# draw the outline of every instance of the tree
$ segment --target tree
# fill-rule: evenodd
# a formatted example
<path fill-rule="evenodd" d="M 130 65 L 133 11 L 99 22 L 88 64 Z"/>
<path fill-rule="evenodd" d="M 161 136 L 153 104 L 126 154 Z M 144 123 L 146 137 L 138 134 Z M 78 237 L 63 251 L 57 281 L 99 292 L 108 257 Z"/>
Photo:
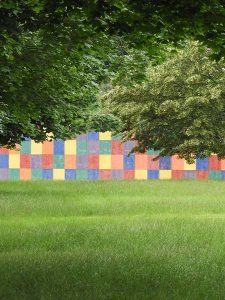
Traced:
<path fill-rule="evenodd" d="M 38 141 L 44 141 L 47 133 L 52 132 L 55 138 L 65 138 L 94 128 L 98 130 L 106 126 L 116 125 L 111 115 L 103 115 L 99 110 L 99 104 L 97 100 L 98 85 L 113 76 L 115 83 L 124 78 L 123 74 L 128 74 L 134 77 L 133 83 L 139 81 L 144 76 L 136 62 L 138 57 L 144 62 L 147 56 L 157 63 L 161 61 L 161 56 L 160 52 L 162 45 L 175 44 L 181 39 L 190 35 L 203 40 L 214 49 L 214 55 L 219 57 L 224 55 L 223 39 L 225 14 L 222 0 L 200 1 L 146 1 L 116 0 L 110 1 L 78 0 L 75 4 L 74 0 L 6 0 L 0 2 L 0 103 L 1 107 L 0 120 L 0 144 L 12 147 L 25 136 L 29 136 Z M 126 84 L 130 83 L 128 76 L 126 76 Z M 126 57 L 124 65 L 123 61 L 122 57 Z"/>
<path fill-rule="evenodd" d="M 213 153 L 217 154 L 220 158 L 225 157 L 225 64 L 224 59 L 217 61 L 210 59 L 211 49 L 199 47 L 199 42 L 187 42 L 182 49 L 178 50 L 176 54 L 170 53 L 165 62 L 160 65 L 156 66 L 149 65 L 147 72 L 147 79 L 145 83 L 137 85 L 132 88 L 128 88 L 123 86 L 117 86 L 104 95 L 105 106 L 118 117 L 121 119 L 121 128 L 124 140 L 132 138 L 138 140 L 138 145 L 134 150 L 144 151 L 151 148 L 159 151 L 159 155 L 162 156 L 178 154 L 181 158 L 185 158 L 190 162 L 197 157 L 206 157 Z"/>

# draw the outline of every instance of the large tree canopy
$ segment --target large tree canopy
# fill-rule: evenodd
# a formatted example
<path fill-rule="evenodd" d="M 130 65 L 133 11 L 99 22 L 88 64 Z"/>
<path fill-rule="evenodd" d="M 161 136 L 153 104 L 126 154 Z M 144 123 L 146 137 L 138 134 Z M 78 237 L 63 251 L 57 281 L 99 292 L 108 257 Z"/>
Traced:
<path fill-rule="evenodd" d="M 72 135 L 91 129 L 99 130 L 108 126 L 115 126 L 115 121 L 110 114 L 102 115 L 99 111 L 99 106 L 96 95 L 98 91 L 98 85 L 108 78 L 113 78 L 115 83 L 125 78 L 126 83 L 139 81 L 143 78 L 144 64 L 147 56 L 157 62 L 161 59 L 160 49 L 164 45 L 175 44 L 187 36 L 192 36 L 203 41 L 214 50 L 212 55 L 219 57 L 224 56 L 224 35 L 225 9 L 222 0 L 192 1 L 175 1 L 87 0 L 5 0 L 0 3 L 0 145 L 13 146 L 20 141 L 22 136 L 29 136 L 38 141 L 44 141 L 47 133 L 52 132 L 55 138 L 66 138 Z M 129 76 L 133 78 L 130 82 Z"/>
<path fill-rule="evenodd" d="M 198 42 L 188 42 L 183 46 L 186 48 L 178 50 L 176 54 L 170 54 L 163 64 L 156 66 L 149 65 L 147 72 L 147 79 L 145 83 L 137 85 L 132 88 L 128 88 L 124 86 L 118 86 L 110 91 L 105 96 L 105 104 L 109 110 L 121 119 L 121 129 L 125 140 L 132 138 L 138 140 L 138 145 L 134 150 L 144 151 L 147 149 L 152 148 L 159 151 L 159 155 L 164 156 L 177 154 L 181 157 L 190 161 L 197 157 L 205 157 L 214 153 L 221 157 L 225 157 L 225 60 L 214 61 L 210 58 L 211 50 L 204 48 L 199 48 Z"/>

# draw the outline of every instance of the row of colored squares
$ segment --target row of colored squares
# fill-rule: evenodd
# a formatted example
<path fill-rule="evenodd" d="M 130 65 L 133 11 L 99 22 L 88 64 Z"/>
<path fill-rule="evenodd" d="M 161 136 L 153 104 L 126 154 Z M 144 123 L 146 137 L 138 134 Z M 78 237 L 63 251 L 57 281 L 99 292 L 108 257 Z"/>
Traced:
<path fill-rule="evenodd" d="M 225 170 L 225 160 L 218 160 L 217 156 L 213 156 L 203 159 L 197 159 L 195 163 L 189 165 L 184 159 L 179 159 L 175 156 L 171 157 L 160 157 L 157 161 L 153 161 L 154 155 L 136 154 L 128 155 L 96 155 L 92 154 L 86 155 L 53 155 L 49 154 L 37 155 L 23 154 L 19 155 L 13 154 L 0 154 L 0 169 L 7 168 L 41 168 L 48 169 L 53 168 L 64 169 L 106 169 L 131 170 L 135 169 L 140 170 L 146 169 L 147 170 L 189 170 Z"/>
<path fill-rule="evenodd" d="M 32 179 L 44 179 L 67 180 L 99 180 L 115 179 L 128 180 L 137 179 L 141 180 L 150 179 L 225 179 L 225 171 L 194 171 L 158 170 L 92 170 L 84 170 L 62 169 L 2 169 L 0 173 L 0 180 L 15 179 L 27 180 Z"/>

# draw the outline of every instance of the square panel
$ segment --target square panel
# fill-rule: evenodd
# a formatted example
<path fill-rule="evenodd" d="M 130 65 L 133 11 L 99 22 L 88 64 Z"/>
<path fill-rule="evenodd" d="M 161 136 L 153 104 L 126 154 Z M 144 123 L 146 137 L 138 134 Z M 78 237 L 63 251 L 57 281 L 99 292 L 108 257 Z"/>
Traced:
<path fill-rule="evenodd" d="M 92 141 L 88 141 L 88 154 L 99 154 L 99 141 L 91 140 Z"/>
<path fill-rule="evenodd" d="M 159 170 L 148 170 L 148 179 L 158 179 L 159 177 Z"/>
<path fill-rule="evenodd" d="M 87 154 L 88 152 L 87 144 L 87 140 L 80 140 L 82 141 L 78 140 L 80 141 L 77 140 L 77 148 L 76 153 L 79 154 Z"/>
<path fill-rule="evenodd" d="M 21 154 L 20 159 L 20 168 L 25 169 L 30 169 L 31 167 L 31 155 L 29 154 Z"/>
<path fill-rule="evenodd" d="M 76 167 L 76 155 L 65 155 L 64 158 L 64 168 L 67 169 L 75 169 Z"/>
<path fill-rule="evenodd" d="M 171 157 L 167 156 L 163 156 L 165 157 L 160 157 L 159 160 L 159 168 L 162 170 L 170 170 L 171 168 Z"/>
<path fill-rule="evenodd" d="M 76 153 L 76 140 L 72 139 L 74 140 L 66 140 L 64 143 L 64 149 L 65 155 L 75 155 Z"/>
<path fill-rule="evenodd" d="M 101 170 L 99 171 L 100 173 L 100 179 L 103 180 L 110 180 L 111 178 L 111 170 Z"/>
<path fill-rule="evenodd" d="M 53 170 L 51 169 L 43 169 L 42 172 L 42 178 L 48 180 L 54 179 L 53 178 Z"/>
<path fill-rule="evenodd" d="M 112 140 L 117 140 L 121 141 L 122 139 L 122 134 L 119 133 L 119 134 L 112 135 Z"/>
<path fill-rule="evenodd" d="M 98 180 L 99 178 L 99 170 L 97 169 L 91 169 L 93 170 L 88 170 L 88 179 L 91 180 Z"/>
<path fill-rule="evenodd" d="M 53 179 L 56 180 L 64 180 L 65 178 L 65 170 L 63 169 L 54 169 L 53 172 Z"/>
<path fill-rule="evenodd" d="M 88 133 L 88 140 L 91 141 L 98 141 L 99 139 L 99 133 L 97 132 L 92 132 L 94 131 Z"/>
<path fill-rule="evenodd" d="M 99 155 L 99 169 L 111 169 L 111 155 Z"/>
<path fill-rule="evenodd" d="M 119 180 L 123 179 L 123 170 L 112 170 L 111 173 L 111 179 L 115 180 Z"/>
<path fill-rule="evenodd" d="M 0 154 L 4 154 L 7 155 L 9 154 L 9 149 L 5 148 L 0 148 Z"/>
<path fill-rule="evenodd" d="M 221 179 L 225 180 L 225 171 L 221 171 Z"/>
<path fill-rule="evenodd" d="M 34 169 L 41 169 L 42 167 L 42 155 L 31 155 L 31 168 Z"/>
<path fill-rule="evenodd" d="M 89 154 L 88 157 L 88 168 L 91 169 L 99 169 L 99 155 Z"/>
<path fill-rule="evenodd" d="M 147 170 L 148 166 L 148 155 L 146 154 L 135 154 L 135 169 L 138 170 Z"/>
<path fill-rule="evenodd" d="M 80 155 L 80 154 L 76 156 L 76 168 L 79 169 L 87 169 L 88 167 L 88 155 Z"/>
<path fill-rule="evenodd" d="M 171 170 L 160 170 L 159 173 L 159 179 L 171 179 L 172 178 L 172 174 Z"/>
<path fill-rule="evenodd" d="M 11 154 L 20 155 L 20 150 L 21 146 L 17 144 L 15 145 L 17 146 L 13 149 L 9 149 L 8 154 Z"/>
<path fill-rule="evenodd" d="M 43 154 L 42 157 L 42 165 L 43 169 L 52 169 L 53 167 L 53 155 L 51 154 Z"/>
<path fill-rule="evenodd" d="M 183 170 L 184 168 L 184 164 L 185 160 L 178 157 L 180 156 L 177 155 L 175 155 L 171 157 L 171 169 L 174 170 Z M 174 174 L 176 174 L 175 172 Z"/>
<path fill-rule="evenodd" d="M 142 180 L 147 179 L 147 170 L 135 170 L 135 179 Z"/>
<path fill-rule="evenodd" d="M 131 170 L 135 168 L 135 158 L 134 154 L 130 154 L 132 155 L 127 156 L 129 155 L 124 155 L 124 169 L 127 170 Z"/>
<path fill-rule="evenodd" d="M 197 158 L 196 161 L 196 169 L 199 170 L 208 170 L 208 160 L 209 162 L 208 158 Z"/>
<path fill-rule="evenodd" d="M 99 135 L 99 139 L 102 140 L 111 140 L 111 132 L 107 131 L 105 132 L 100 132 Z"/>
<path fill-rule="evenodd" d="M 42 153 L 45 154 L 53 154 L 54 143 L 49 141 L 44 141 L 43 144 L 42 149 Z"/>
<path fill-rule="evenodd" d="M 158 170 L 159 168 L 159 159 L 155 160 L 153 159 L 157 157 L 156 155 L 148 155 L 148 164 L 147 168 L 150 170 Z"/>
<path fill-rule="evenodd" d="M 192 171 L 196 170 L 196 162 L 189 164 L 185 159 L 184 161 L 184 170 L 187 170 Z"/>
<path fill-rule="evenodd" d="M 111 141 L 109 141 L 103 140 L 99 142 L 100 144 L 100 154 L 111 154 Z"/>
<path fill-rule="evenodd" d="M 133 141 L 127 141 L 123 143 L 123 151 L 124 155 L 128 155 L 135 146 L 137 144 Z"/>
<path fill-rule="evenodd" d="M 32 169 L 31 172 L 32 179 L 37 180 L 43 179 L 42 178 L 42 169 Z"/>
<path fill-rule="evenodd" d="M 20 155 L 14 154 L 9 154 L 9 168 L 16 169 L 18 168 L 19 170 L 20 166 Z"/>
<path fill-rule="evenodd" d="M 8 178 L 8 169 L 7 168 L 5 169 L 1 169 L 0 172 L 0 180 L 7 180 Z"/>
<path fill-rule="evenodd" d="M 79 180 L 87 180 L 88 178 L 88 170 L 84 169 L 86 170 L 76 170 L 76 179 Z"/>
<path fill-rule="evenodd" d="M 36 142 L 32 140 L 31 143 L 31 154 L 42 154 L 42 148 L 43 144 L 41 143 L 36 143 Z"/>
<path fill-rule="evenodd" d="M 57 169 L 63 169 L 64 167 L 64 155 L 54 155 L 54 168 Z"/>
<path fill-rule="evenodd" d="M 154 155 L 157 156 L 159 155 L 159 151 L 158 150 L 150 149 L 146 151 L 148 152 L 147 153 L 150 155 Z"/>
<path fill-rule="evenodd" d="M 111 151 L 112 155 L 122 155 L 123 153 L 123 145 L 120 140 L 113 140 L 111 143 Z"/>
<path fill-rule="evenodd" d="M 54 143 L 54 154 L 57 155 L 64 155 L 64 141 L 60 139 L 55 139 L 53 143 Z"/>
<path fill-rule="evenodd" d="M 221 162 L 221 170 L 225 170 L 225 159 L 222 159 Z"/>
<path fill-rule="evenodd" d="M 31 141 L 29 140 L 25 141 L 23 141 L 21 142 L 21 146 L 20 150 L 21 154 L 30 154 L 31 152 Z"/>
<path fill-rule="evenodd" d="M 76 170 L 72 169 L 66 169 L 65 172 L 65 179 L 68 180 L 75 180 L 76 178 Z"/>
<path fill-rule="evenodd" d="M 184 171 L 182 170 L 172 170 L 172 179 L 183 179 L 184 177 Z"/>
<path fill-rule="evenodd" d="M 123 168 L 123 155 L 111 155 L 111 168 L 114 170 L 122 170 Z"/>
<path fill-rule="evenodd" d="M 31 169 L 29 168 L 20 168 L 20 179 L 23 180 L 30 180 L 31 178 Z"/>
<path fill-rule="evenodd" d="M 209 170 L 221 170 L 221 159 L 220 161 L 216 155 L 213 155 L 209 157 Z"/>
<path fill-rule="evenodd" d="M 184 170 L 184 178 L 187 179 L 195 179 L 196 177 L 196 171 L 194 170 Z"/>
<path fill-rule="evenodd" d="M 218 180 L 222 178 L 221 171 L 217 170 L 209 170 L 209 174 L 208 177 L 209 179 Z"/>
<path fill-rule="evenodd" d="M 135 174 L 134 170 L 124 170 L 124 179 L 129 180 L 133 180 L 135 176 Z"/>
<path fill-rule="evenodd" d="M 196 173 L 196 178 L 199 179 L 206 179 L 204 180 L 208 179 L 208 171 L 206 170 L 197 170 Z"/>
<path fill-rule="evenodd" d="M 87 141 L 88 137 L 89 136 L 85 133 L 83 134 L 77 135 L 76 140 L 79 141 Z"/>
<path fill-rule="evenodd" d="M 20 170 L 19 168 L 17 169 L 9 169 L 8 172 L 8 178 L 11 180 L 19 180 L 20 178 Z"/>
<path fill-rule="evenodd" d="M 9 164 L 9 156 L 5 154 L 0 154 L 0 167 L 1 169 L 8 168 Z"/>

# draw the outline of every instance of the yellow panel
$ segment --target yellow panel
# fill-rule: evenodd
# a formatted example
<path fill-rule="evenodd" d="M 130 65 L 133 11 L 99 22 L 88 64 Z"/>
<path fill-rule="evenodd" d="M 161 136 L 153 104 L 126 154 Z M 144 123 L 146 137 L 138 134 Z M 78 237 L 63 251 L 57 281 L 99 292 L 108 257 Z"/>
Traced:
<path fill-rule="evenodd" d="M 99 135 L 99 139 L 102 140 L 111 140 L 111 132 L 107 131 L 105 132 L 100 132 Z"/>
<path fill-rule="evenodd" d="M 66 140 L 64 144 L 65 154 L 68 155 L 75 155 L 76 153 L 76 140 Z"/>
<path fill-rule="evenodd" d="M 139 179 L 139 180 L 143 179 L 147 179 L 147 170 L 135 170 L 135 179 Z"/>
<path fill-rule="evenodd" d="M 172 175 L 171 170 L 160 170 L 159 173 L 159 179 L 171 179 L 172 177 Z"/>
<path fill-rule="evenodd" d="M 99 155 L 99 169 L 111 169 L 111 155 Z"/>
<path fill-rule="evenodd" d="M 42 154 L 42 145 L 44 144 L 40 143 L 35 143 L 32 139 L 31 144 L 31 154 Z"/>
<path fill-rule="evenodd" d="M 20 168 L 20 155 L 14 154 L 9 154 L 9 168 Z"/>
<path fill-rule="evenodd" d="M 196 162 L 192 164 L 188 164 L 185 160 L 184 163 L 184 170 L 196 170 Z"/>
<path fill-rule="evenodd" d="M 54 169 L 53 172 L 53 179 L 60 180 L 64 180 L 65 178 L 65 170 L 63 169 Z"/>

